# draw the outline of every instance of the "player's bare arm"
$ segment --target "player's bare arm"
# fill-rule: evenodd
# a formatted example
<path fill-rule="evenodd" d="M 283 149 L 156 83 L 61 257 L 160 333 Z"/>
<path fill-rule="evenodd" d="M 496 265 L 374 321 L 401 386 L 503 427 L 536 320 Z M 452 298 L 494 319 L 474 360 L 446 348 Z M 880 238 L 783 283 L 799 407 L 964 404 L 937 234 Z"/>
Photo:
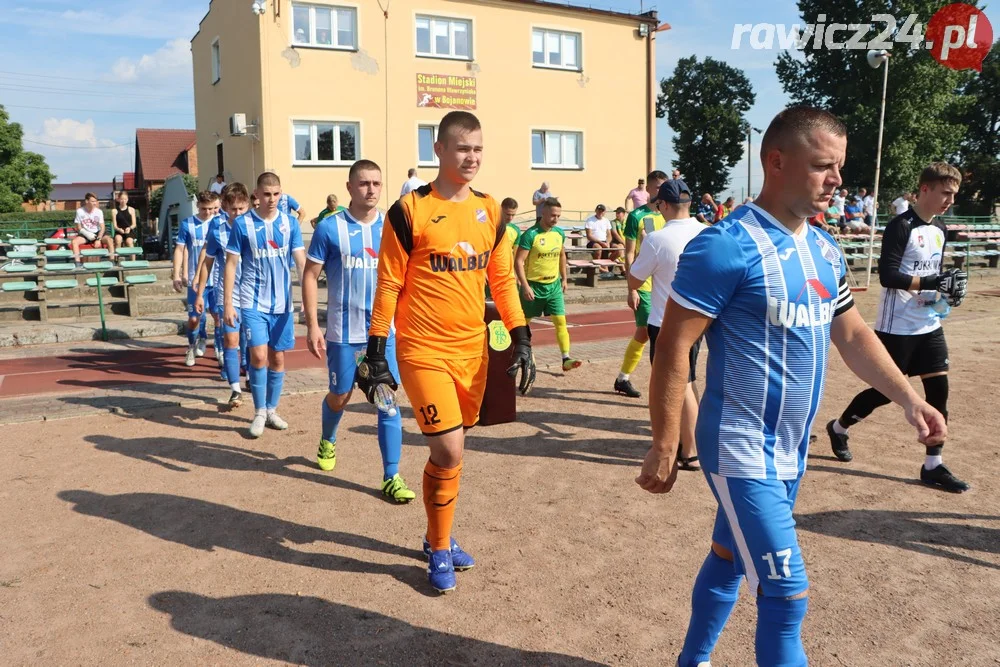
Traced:
<path fill-rule="evenodd" d="M 304 248 L 299 248 L 291 252 L 299 277 L 304 274 L 306 267 L 306 252 Z"/>
<path fill-rule="evenodd" d="M 677 469 L 677 456 L 680 438 L 682 406 L 689 379 L 689 350 L 711 325 L 712 319 L 700 313 L 683 307 L 670 298 L 667 305 L 659 340 L 664 341 L 657 345 L 657 353 L 653 360 L 649 390 L 649 403 L 653 441 L 644 461 L 640 475 L 634 480 L 640 487 L 652 493 L 665 493 L 670 491 L 676 479 Z"/>
<path fill-rule="evenodd" d="M 236 313 L 233 304 L 233 292 L 235 285 L 236 273 L 241 259 L 239 255 L 232 253 L 227 253 L 227 258 L 224 274 L 224 319 L 226 324 L 231 327 L 236 327 Z"/>
<path fill-rule="evenodd" d="M 568 268 L 567 255 L 564 246 L 560 255 L 560 271 L 562 290 L 564 294 L 567 290 L 569 284 L 568 279 Z"/>
<path fill-rule="evenodd" d="M 535 297 L 526 277 L 525 263 L 529 253 L 527 249 L 518 247 L 514 262 L 515 273 L 517 278 L 517 282 L 526 301 L 533 301 Z"/>
<path fill-rule="evenodd" d="M 307 259 L 305 271 L 301 273 L 302 279 L 302 290 L 303 308 L 305 315 L 307 327 L 307 343 L 310 353 L 318 359 L 322 359 L 322 352 L 325 348 L 325 336 L 318 322 L 318 280 L 324 265 Z"/>
<path fill-rule="evenodd" d="M 831 339 L 850 370 L 858 377 L 904 408 L 907 420 L 917 429 L 919 442 L 926 445 L 943 443 L 947 435 L 947 427 L 943 416 L 918 395 L 894 363 L 883 345 L 864 321 L 855 307 L 834 318 L 831 328 Z"/>
<path fill-rule="evenodd" d="M 173 289 L 177 292 L 181 292 L 184 286 L 184 282 L 182 278 L 182 273 L 184 260 L 185 246 L 179 243 L 175 245 L 172 260 L 173 273 L 172 278 Z"/>
<path fill-rule="evenodd" d="M 201 315 L 204 311 L 204 292 L 209 274 L 214 264 L 214 258 L 208 255 L 205 246 L 200 250 L 197 268 L 194 288 L 196 293 L 195 307 L 195 311 Z"/>

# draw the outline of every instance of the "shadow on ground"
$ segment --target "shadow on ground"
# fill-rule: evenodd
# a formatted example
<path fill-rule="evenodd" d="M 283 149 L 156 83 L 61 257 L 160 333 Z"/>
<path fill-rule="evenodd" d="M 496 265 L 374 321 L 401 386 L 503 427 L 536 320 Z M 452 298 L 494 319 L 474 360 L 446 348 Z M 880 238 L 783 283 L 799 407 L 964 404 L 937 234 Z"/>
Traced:
<path fill-rule="evenodd" d="M 1000 570 L 1000 565 L 951 550 L 977 551 L 988 554 L 1000 554 L 1000 528 L 988 528 L 972 525 L 966 522 L 1000 521 L 1000 516 L 963 514 L 854 509 L 795 515 L 796 524 L 800 529 L 839 538 L 886 545 L 919 553 L 938 556 L 960 562 Z"/>
<path fill-rule="evenodd" d="M 309 666 L 332 665 L 344 666 L 363 665 L 451 666 L 478 665 L 597 667 L 600 663 L 556 653 L 527 651 L 422 627 L 380 614 L 314 597 L 277 594 L 256 594 L 215 599 L 183 591 L 166 591 L 149 596 L 149 605 L 155 609 L 170 615 L 171 626 L 179 632 L 261 658 Z"/>

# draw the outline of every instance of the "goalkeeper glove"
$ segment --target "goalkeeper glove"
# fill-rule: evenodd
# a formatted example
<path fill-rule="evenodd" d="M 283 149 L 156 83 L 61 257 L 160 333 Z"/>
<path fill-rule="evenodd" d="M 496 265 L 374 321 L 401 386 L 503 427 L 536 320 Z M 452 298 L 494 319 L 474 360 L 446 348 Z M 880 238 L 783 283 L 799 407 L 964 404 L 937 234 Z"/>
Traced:
<path fill-rule="evenodd" d="M 921 289 L 935 290 L 947 296 L 948 304 L 954 307 L 961 304 L 967 293 L 968 274 L 960 269 L 952 268 L 939 275 L 921 277 Z"/>
<path fill-rule="evenodd" d="M 522 395 L 527 394 L 535 380 L 536 369 L 532 353 L 530 338 L 531 338 L 530 329 L 526 326 L 518 326 L 509 332 L 514 343 L 514 350 L 511 364 L 506 371 L 511 378 L 516 378 L 519 370 L 521 371 L 521 377 L 517 387 Z"/>
<path fill-rule="evenodd" d="M 387 385 L 394 391 L 398 389 L 398 385 L 389 368 L 385 353 L 387 338 L 379 336 L 370 336 L 365 357 L 359 364 L 355 376 L 355 381 L 369 402 L 374 404 L 376 388 L 380 385 Z"/>

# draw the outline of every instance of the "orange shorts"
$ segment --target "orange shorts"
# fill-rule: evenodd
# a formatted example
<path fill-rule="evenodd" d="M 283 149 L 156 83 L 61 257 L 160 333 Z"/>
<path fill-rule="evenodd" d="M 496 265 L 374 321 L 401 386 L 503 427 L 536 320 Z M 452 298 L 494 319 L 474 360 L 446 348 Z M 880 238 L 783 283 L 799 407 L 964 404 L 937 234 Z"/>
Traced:
<path fill-rule="evenodd" d="M 398 360 L 401 384 L 411 403 L 417 423 L 423 434 L 429 436 L 441 435 L 462 428 L 471 428 L 477 424 L 486 385 L 488 364 L 488 354 L 485 349 L 482 358 L 462 359 L 434 359 Z"/>

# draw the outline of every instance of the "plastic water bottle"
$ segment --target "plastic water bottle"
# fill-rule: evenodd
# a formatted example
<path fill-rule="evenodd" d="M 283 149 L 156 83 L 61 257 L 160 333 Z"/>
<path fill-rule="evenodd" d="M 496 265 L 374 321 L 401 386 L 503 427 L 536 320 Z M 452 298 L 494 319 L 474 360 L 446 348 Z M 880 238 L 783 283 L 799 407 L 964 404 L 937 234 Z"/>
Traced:
<path fill-rule="evenodd" d="M 395 393 L 388 385 L 380 384 L 375 389 L 375 404 L 378 410 L 390 417 L 395 417 L 397 413 L 397 409 L 398 405 L 396 400 Z"/>
<path fill-rule="evenodd" d="M 946 298 L 939 297 L 934 301 L 930 305 L 933 315 L 940 319 L 945 319 L 950 314 L 951 308 Z"/>

